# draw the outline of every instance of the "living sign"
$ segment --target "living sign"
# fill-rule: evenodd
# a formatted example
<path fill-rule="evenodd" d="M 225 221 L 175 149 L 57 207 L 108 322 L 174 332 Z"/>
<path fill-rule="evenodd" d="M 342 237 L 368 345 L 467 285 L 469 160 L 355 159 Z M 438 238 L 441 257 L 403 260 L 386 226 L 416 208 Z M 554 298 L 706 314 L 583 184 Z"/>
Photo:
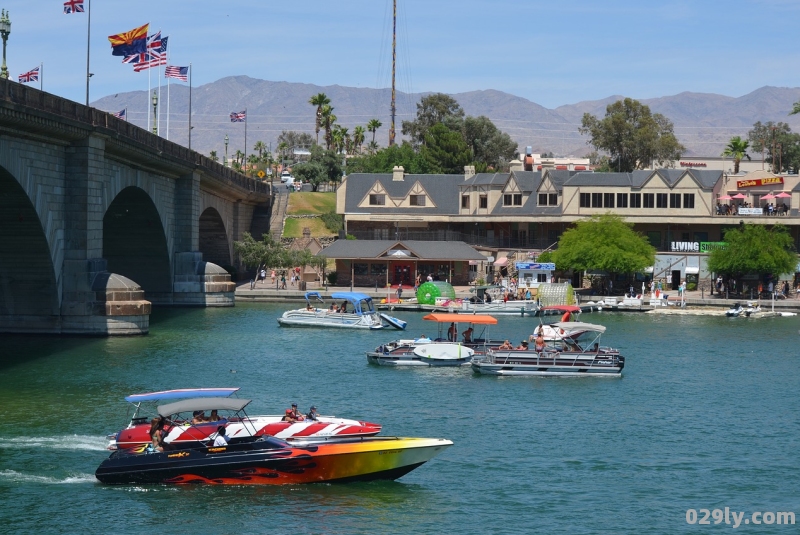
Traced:
<path fill-rule="evenodd" d="M 736 181 L 737 188 L 750 187 L 754 187 L 770 185 L 780 184 L 784 183 L 783 177 L 769 177 L 765 178 Z"/>
<path fill-rule="evenodd" d="M 682 242 L 684 241 L 678 242 L 674 241 L 670 243 L 670 252 L 690 252 L 709 253 L 713 250 L 724 250 L 727 244 L 724 242 Z"/>

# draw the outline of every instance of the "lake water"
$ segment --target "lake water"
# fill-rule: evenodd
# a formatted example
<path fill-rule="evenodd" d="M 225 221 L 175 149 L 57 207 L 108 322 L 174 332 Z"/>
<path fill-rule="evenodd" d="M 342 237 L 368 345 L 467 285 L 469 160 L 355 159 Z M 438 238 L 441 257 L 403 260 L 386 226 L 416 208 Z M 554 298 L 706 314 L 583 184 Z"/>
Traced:
<path fill-rule="evenodd" d="M 390 533 L 648 533 L 707 532 L 732 529 L 732 525 L 687 525 L 686 510 L 715 509 L 752 512 L 800 511 L 799 317 L 762 319 L 711 317 L 668 317 L 634 313 L 583 314 L 582 320 L 607 325 L 604 344 L 620 348 L 627 361 L 622 378 L 499 378 L 474 375 L 470 369 L 393 369 L 367 365 L 364 351 L 392 339 L 436 332 L 416 313 L 397 313 L 410 324 L 406 336 L 394 331 L 359 332 L 278 327 L 275 317 L 292 305 L 241 304 L 232 309 L 156 310 L 149 336 L 111 339 L 16 336 L 0 337 L 0 504 L 0 533 L 298 533 L 343 534 Z M 126 424 L 125 395 L 159 389 L 238 385 L 242 397 L 253 398 L 249 414 L 277 414 L 296 401 L 304 410 L 316 403 L 322 413 L 380 422 L 386 435 L 442 437 L 455 441 L 453 447 L 396 482 L 280 487 L 107 487 L 96 482 L 93 471 L 107 455 L 104 436 Z M 537 318 L 501 318 L 490 334 L 519 342 L 538 322 Z M 798 526 L 741 525 L 738 530 L 756 533 L 798 533 Z"/>

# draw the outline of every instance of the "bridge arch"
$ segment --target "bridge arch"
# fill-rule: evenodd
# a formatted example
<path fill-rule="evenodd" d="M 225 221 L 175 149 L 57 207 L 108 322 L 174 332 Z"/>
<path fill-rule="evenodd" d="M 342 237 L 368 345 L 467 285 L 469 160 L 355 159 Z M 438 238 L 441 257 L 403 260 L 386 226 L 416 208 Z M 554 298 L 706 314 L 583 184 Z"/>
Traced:
<path fill-rule="evenodd" d="M 136 186 L 127 186 L 118 193 L 108 207 L 103 216 L 103 257 L 107 260 L 108 272 L 121 274 L 140 285 L 145 292 L 146 299 L 156 302 L 170 299 L 172 291 L 172 271 L 169 250 L 164 227 L 156 206 L 148 193 Z"/>
<path fill-rule="evenodd" d="M 11 316 L 11 323 L 24 321 L 32 316 L 51 319 L 57 323 L 60 312 L 60 292 L 50 248 L 42 221 L 28 194 L 13 175 L 5 167 L 0 167 L 0 316 Z M 2 325 L 8 325 L 9 321 L 2 321 Z"/>
<path fill-rule="evenodd" d="M 201 214 L 199 220 L 199 251 L 202 253 L 204 261 L 213 263 L 221 267 L 226 267 L 232 265 L 231 256 L 231 245 L 228 237 L 228 233 L 221 215 L 217 209 L 213 207 L 208 207 Z"/>

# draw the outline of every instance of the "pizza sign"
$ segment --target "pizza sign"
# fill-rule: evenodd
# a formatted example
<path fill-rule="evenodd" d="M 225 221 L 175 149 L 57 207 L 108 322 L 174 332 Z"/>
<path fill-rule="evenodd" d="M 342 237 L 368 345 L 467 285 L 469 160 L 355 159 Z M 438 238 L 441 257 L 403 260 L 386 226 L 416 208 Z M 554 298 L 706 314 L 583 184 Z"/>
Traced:
<path fill-rule="evenodd" d="M 737 181 L 737 188 L 765 186 L 769 185 L 782 184 L 784 183 L 783 177 L 771 177 L 767 178 L 746 180 Z"/>

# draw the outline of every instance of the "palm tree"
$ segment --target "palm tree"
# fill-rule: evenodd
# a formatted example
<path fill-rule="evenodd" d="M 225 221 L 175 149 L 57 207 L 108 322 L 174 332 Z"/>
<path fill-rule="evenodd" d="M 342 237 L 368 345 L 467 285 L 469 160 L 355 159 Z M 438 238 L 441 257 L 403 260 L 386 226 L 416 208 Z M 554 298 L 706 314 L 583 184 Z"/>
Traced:
<path fill-rule="evenodd" d="M 258 164 L 260 159 L 257 155 L 253 154 L 249 154 L 247 158 L 248 169 L 251 176 L 255 170 Z"/>
<path fill-rule="evenodd" d="M 262 141 L 257 141 L 252 149 L 258 153 L 258 158 L 260 159 L 267 148 L 266 144 Z"/>
<path fill-rule="evenodd" d="M 324 104 L 321 109 L 321 124 L 325 131 L 326 148 L 330 149 L 332 144 L 332 140 L 331 136 L 332 130 L 337 118 L 333 113 L 334 108 L 327 104 Z"/>
<path fill-rule="evenodd" d="M 365 130 L 363 126 L 355 126 L 353 134 L 353 139 L 354 151 L 359 150 L 363 144 L 365 137 L 365 133 L 364 135 Z"/>
<path fill-rule="evenodd" d="M 379 148 L 377 143 L 375 141 L 371 141 L 368 145 L 367 147 L 368 151 L 372 154 L 375 154 Z"/>
<path fill-rule="evenodd" d="M 217 151 L 213 150 L 209 152 L 209 157 L 212 161 L 217 162 L 219 161 L 219 157 L 217 155 Z"/>
<path fill-rule="evenodd" d="M 795 102 L 793 105 L 793 108 L 789 115 L 792 115 L 800 113 L 800 100 L 799 102 Z"/>
<path fill-rule="evenodd" d="M 319 144 L 319 133 L 321 128 L 322 122 L 322 112 L 323 106 L 330 105 L 330 99 L 323 93 L 319 93 L 319 94 L 312 96 L 309 102 L 311 105 L 316 106 L 316 120 L 315 125 L 316 139 L 316 143 Z"/>
<path fill-rule="evenodd" d="M 749 142 L 745 140 L 742 140 L 740 136 L 735 136 L 730 139 L 728 144 L 723 151 L 722 156 L 728 156 L 733 158 L 734 164 L 734 174 L 738 174 L 741 160 L 746 156 L 750 161 L 750 156 L 745 153 L 749 147 Z"/>
<path fill-rule="evenodd" d="M 239 163 L 241 168 L 244 158 L 244 153 L 241 151 L 237 149 L 234 156 L 235 156 L 235 161 Z"/>
<path fill-rule="evenodd" d="M 371 119 L 367 124 L 367 130 L 371 132 L 372 132 L 372 141 L 374 144 L 375 140 L 375 136 L 377 129 L 379 129 L 382 125 L 382 123 L 377 119 Z"/>

